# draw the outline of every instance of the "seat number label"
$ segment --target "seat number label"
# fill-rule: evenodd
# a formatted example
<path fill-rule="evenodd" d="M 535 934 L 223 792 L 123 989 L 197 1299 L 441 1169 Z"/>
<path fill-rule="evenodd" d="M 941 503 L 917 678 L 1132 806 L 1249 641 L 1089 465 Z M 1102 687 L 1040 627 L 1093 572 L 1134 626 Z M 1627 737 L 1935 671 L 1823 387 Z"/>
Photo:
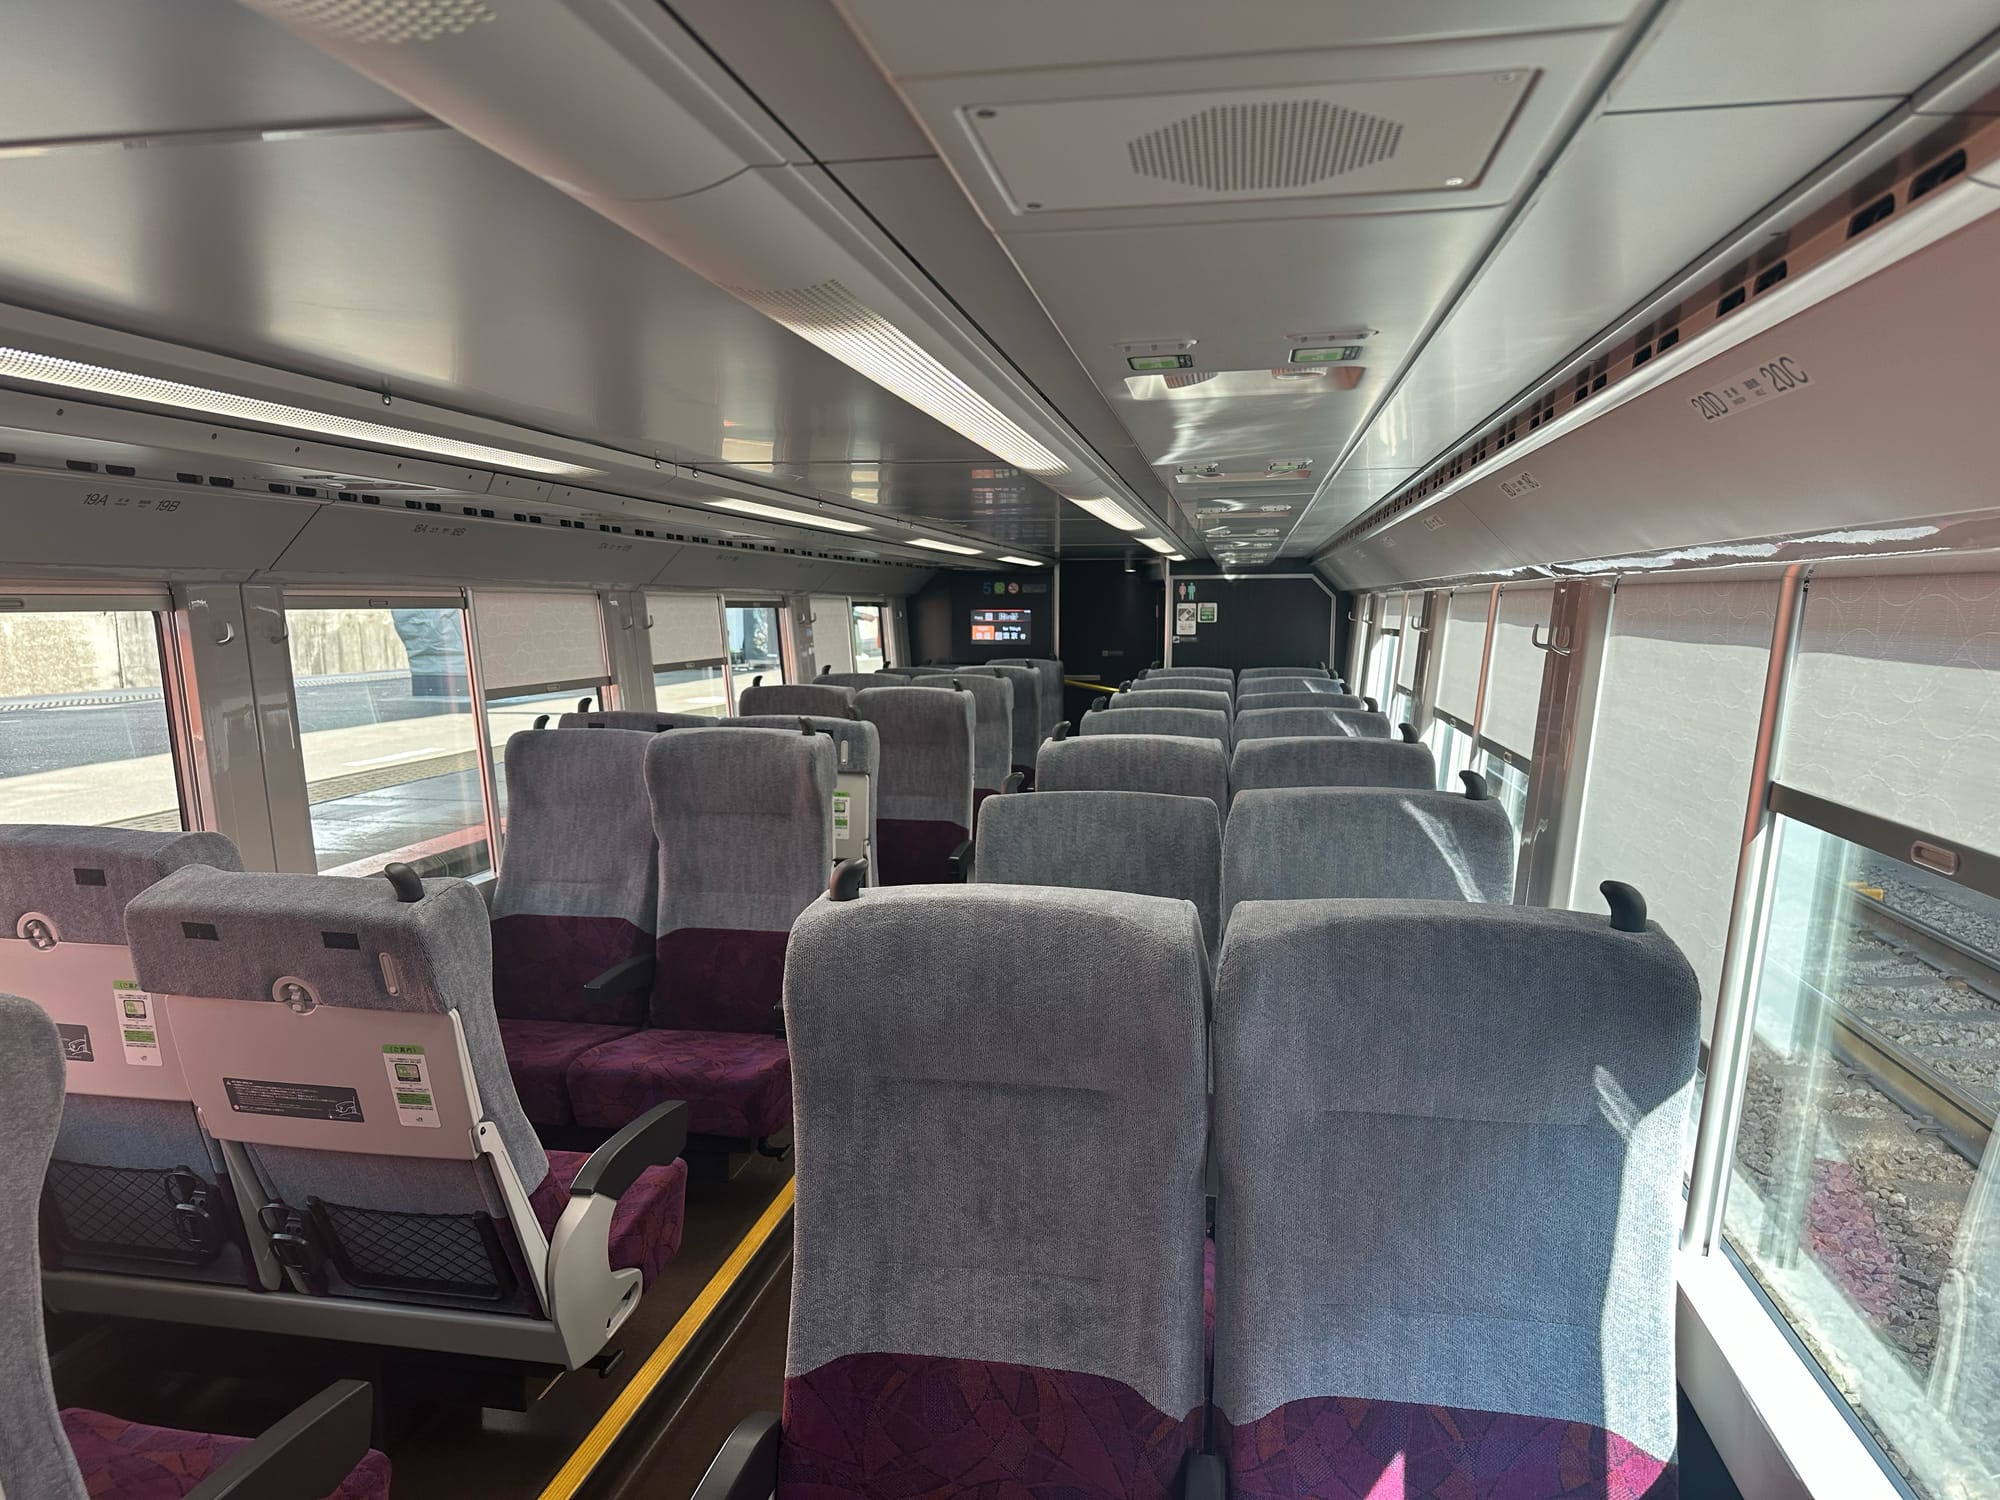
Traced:
<path fill-rule="evenodd" d="M 428 1063 L 423 1046 L 387 1043 L 382 1049 L 399 1123 L 407 1127 L 440 1128 L 441 1124 L 428 1072 Z"/>
<path fill-rule="evenodd" d="M 1791 356 L 1780 356 L 1761 363 L 1726 380 L 1717 383 L 1688 398 L 1689 405 L 1707 422 L 1729 417 L 1737 412 L 1791 393 L 1811 385 L 1811 378 L 1798 360 Z"/>
<path fill-rule="evenodd" d="M 164 1065 L 154 1010 L 155 998 L 139 988 L 134 980 L 115 980 L 112 986 L 114 1003 L 117 1008 L 121 1040 L 126 1064 L 133 1066 L 160 1067 Z"/>

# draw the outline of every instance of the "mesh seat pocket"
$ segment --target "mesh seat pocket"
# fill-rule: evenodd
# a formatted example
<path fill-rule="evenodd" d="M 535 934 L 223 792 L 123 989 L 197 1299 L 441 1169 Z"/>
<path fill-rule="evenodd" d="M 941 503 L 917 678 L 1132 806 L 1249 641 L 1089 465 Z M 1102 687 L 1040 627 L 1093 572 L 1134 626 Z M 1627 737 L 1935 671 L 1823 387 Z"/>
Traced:
<path fill-rule="evenodd" d="M 434 1214 L 395 1212 L 333 1203 L 314 1197 L 306 1202 L 318 1244 L 344 1280 L 356 1288 L 424 1293 L 488 1301 L 502 1301 L 513 1294 L 518 1283 L 493 1221 L 487 1214 Z"/>
<path fill-rule="evenodd" d="M 53 1244 L 60 1253 L 111 1256 L 191 1266 L 207 1265 L 219 1255 L 229 1236 L 226 1226 L 231 1212 L 220 1188 L 185 1166 L 168 1169 L 104 1166 L 54 1159 L 48 1167 L 43 1192 L 43 1213 Z"/>

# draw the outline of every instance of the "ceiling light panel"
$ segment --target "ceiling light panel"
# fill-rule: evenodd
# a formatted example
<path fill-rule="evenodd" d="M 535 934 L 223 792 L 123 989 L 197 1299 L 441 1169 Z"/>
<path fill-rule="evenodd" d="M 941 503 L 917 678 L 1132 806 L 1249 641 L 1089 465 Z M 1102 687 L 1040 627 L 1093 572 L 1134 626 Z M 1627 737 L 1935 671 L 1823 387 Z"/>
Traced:
<path fill-rule="evenodd" d="M 908 544 L 912 546 L 948 553 L 970 556 L 979 556 L 984 554 L 978 549 L 927 538 L 910 538 Z"/>
<path fill-rule="evenodd" d="M 845 533 L 863 533 L 873 529 L 869 526 L 853 522 L 799 512 L 744 499 L 729 498 L 702 502 L 712 507 L 814 529 Z"/>
<path fill-rule="evenodd" d="M 1001 562 L 1030 567 L 1039 567 L 1044 565 L 1043 561 L 1038 559 L 1009 555 L 1002 555 L 997 559 Z"/>
<path fill-rule="evenodd" d="M 61 358 L 0 345 L 0 378 L 24 381 L 351 441 L 359 444 L 386 446 L 458 461 L 555 476 L 586 476 L 600 471 L 534 455 L 316 411 L 171 380 Z"/>
<path fill-rule="evenodd" d="M 1097 519 L 1118 529 L 1129 532 L 1138 532 L 1144 529 L 1144 524 L 1109 498 L 1095 498 L 1085 499 L 1069 497 L 1079 507 Z"/>
<path fill-rule="evenodd" d="M 1162 538 L 1155 536 L 1141 536 L 1136 539 L 1142 544 L 1157 553 L 1164 555 L 1173 552 L 1173 545 Z"/>

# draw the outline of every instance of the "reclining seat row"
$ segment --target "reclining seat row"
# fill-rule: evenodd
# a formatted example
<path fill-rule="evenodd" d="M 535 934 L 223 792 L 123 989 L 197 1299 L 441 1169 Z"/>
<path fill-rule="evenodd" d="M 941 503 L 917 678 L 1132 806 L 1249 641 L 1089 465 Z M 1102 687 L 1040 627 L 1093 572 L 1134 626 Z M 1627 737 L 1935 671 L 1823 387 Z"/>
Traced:
<path fill-rule="evenodd" d="M 31 1500 L 158 1500 L 162 1497 L 229 1492 L 326 1496 L 328 1500 L 387 1500 L 391 1473 L 387 1458 L 368 1449 L 369 1387 L 357 1381 L 337 1382 L 260 1440 L 148 1426 L 89 1410 L 57 1407 L 45 1337 L 37 1211 L 65 1110 L 66 1041 L 45 1009 L 23 998 L 0 993 L 0 1194 L 0 1389 L 6 1393 L 6 1418 L 0 1425 L 0 1492 Z"/>
<path fill-rule="evenodd" d="M 1011 769 L 1032 781 L 1038 749 L 1050 730 L 1045 725 L 1043 675 L 1034 668 L 1003 664 L 962 668 L 960 676 L 990 676 L 1008 683 L 1012 693 L 1010 750 Z"/>
<path fill-rule="evenodd" d="M 179 1084 L 232 1165 L 247 1229 L 277 1275 L 222 1318 L 277 1331 L 417 1345 L 439 1334 L 438 1309 L 482 1315 L 476 1324 L 445 1323 L 446 1336 L 573 1368 L 599 1351 L 679 1245 L 686 1167 L 675 1159 L 685 1138 L 685 1108 L 661 1103 L 628 1135 L 591 1158 L 543 1149 L 514 1093 L 493 1006 L 487 912 L 479 893 L 461 880 L 422 881 L 400 865 L 386 879 L 241 873 L 188 865 L 134 896 L 125 913 L 136 974 L 176 1045 Z M 104 1290 L 87 1276 L 53 1277 L 51 1306 Z M 141 1315 L 174 1317 L 180 1298 L 138 1294 Z M 309 1310 L 326 1297 L 357 1304 L 332 1322 Z M 416 1303 L 431 1317 L 412 1324 L 395 1306 Z"/>
<path fill-rule="evenodd" d="M 1014 691 L 1010 683 L 994 675 L 972 673 L 970 669 L 915 678 L 912 685 L 919 688 L 959 692 L 971 695 L 974 709 L 973 748 L 973 814 L 975 826 L 980 804 L 1003 788 L 1011 771 L 1013 748 Z"/>
<path fill-rule="evenodd" d="M 1064 717 L 1064 669 L 1060 659 L 1044 658 L 997 658 L 989 661 L 986 665 L 1025 667 L 1038 673 L 1040 718 L 1038 729 L 1041 736 L 1045 738 Z"/>
<path fill-rule="evenodd" d="M 1521 1495 L 1670 1493 L 1675 1434 L 1672 1253 L 1678 1219 L 1678 1138 L 1694 1067 L 1698 986 L 1679 950 L 1624 899 L 1615 917 L 1455 903 L 1257 902 L 1228 936 L 1217 973 L 1211 1134 L 1202 942 L 1189 905 L 1151 896 L 980 885 L 940 892 L 873 891 L 816 904 L 798 922 L 786 999 L 798 1085 L 797 1240 L 784 1414 L 746 1419 L 696 1495 L 1047 1492 L 1094 1498 L 1206 1494 L 1263 1495 Z M 1217 1162 L 1213 1385 L 1203 1362 L 1204 1160 Z"/>
<path fill-rule="evenodd" d="M 1230 759 L 1220 743 L 1211 739 L 1146 733 L 1053 739 L 1042 745 L 1036 768 L 1036 784 L 1039 791 L 1131 791 L 1206 798 L 1226 817 L 1230 794 Z"/>
<path fill-rule="evenodd" d="M 945 693 L 913 686 L 863 689 L 854 706 L 879 732 L 881 755 L 877 826 L 881 884 L 947 883 L 958 879 L 957 862 L 972 833 L 975 721 L 976 711 L 971 693 Z M 825 884 L 824 866 L 818 883 Z"/>
<path fill-rule="evenodd" d="M 1437 787 L 1436 763 L 1430 748 L 1420 742 L 1317 735 L 1243 739 L 1236 745 L 1228 766 L 1232 793 L 1265 788 L 1323 786 L 1377 786 L 1427 790 Z"/>

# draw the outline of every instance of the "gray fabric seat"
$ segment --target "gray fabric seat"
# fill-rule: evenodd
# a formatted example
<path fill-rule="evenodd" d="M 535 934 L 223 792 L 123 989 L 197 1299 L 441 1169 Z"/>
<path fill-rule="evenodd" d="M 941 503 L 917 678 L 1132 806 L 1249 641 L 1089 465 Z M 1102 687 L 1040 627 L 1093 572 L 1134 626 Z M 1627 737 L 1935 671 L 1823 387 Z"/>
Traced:
<path fill-rule="evenodd" d="M 1084 1492 L 1048 1482 L 1048 1451 L 1117 1455 L 1126 1485 L 1089 1494 L 1169 1495 L 1203 1422 L 1204 955 L 1194 910 L 1183 902 L 1111 892 L 975 885 L 931 890 L 871 890 L 850 901 L 819 900 L 797 923 L 785 1006 L 797 1081 L 796 1255 L 786 1367 L 786 1412 L 798 1414 L 778 1446 L 779 1493 L 875 1494 L 866 1452 L 897 1452 L 899 1486 L 911 1493 L 965 1493 L 961 1436 L 980 1445 L 982 1490 Z M 985 1388 L 999 1399 L 978 1402 L 977 1432 L 964 1427 L 967 1393 Z M 1026 1368 L 1034 1398 L 1014 1406 L 1003 1397 Z M 892 1402 L 856 1401 L 847 1392 L 881 1390 L 888 1381 L 900 1391 Z M 1067 1434 L 1047 1422 L 1051 1409 L 1071 1413 Z M 854 1413 L 852 1421 L 804 1420 L 812 1412 Z"/>
<path fill-rule="evenodd" d="M 138 894 L 126 910 L 139 981 L 168 1000 L 193 1099 L 247 1184 L 246 1221 L 284 1265 L 291 1294 L 316 1302 L 326 1295 L 384 1307 L 444 1308 L 542 1324 L 527 1335 L 548 1359 L 573 1367 L 594 1355 L 636 1305 L 642 1284 L 678 1247 L 685 1173 L 676 1142 L 607 1203 L 570 1195 L 582 1158 L 545 1152 L 515 1094 L 493 1004 L 486 903 L 465 881 L 367 878 L 231 873 L 189 866 Z M 427 1322 L 355 1315 L 336 1336 L 423 1345 Z M 639 1241 L 619 1249 L 618 1220 L 637 1214 Z"/>
<path fill-rule="evenodd" d="M 875 725 L 862 720 L 850 706 L 849 717 L 832 718 L 806 716 L 806 722 L 815 733 L 824 734 L 834 742 L 836 754 L 836 786 L 834 796 L 834 861 L 857 856 L 869 858 L 872 871 L 876 832 L 876 787 L 880 772 L 880 740 Z M 744 716 L 719 722 L 728 725 L 774 729 L 799 728 L 799 715 Z"/>
<path fill-rule="evenodd" d="M 1699 986 L 1686 960 L 1657 925 L 1623 932 L 1595 914 L 1454 902 L 1250 902 L 1233 916 L 1219 966 L 1214 1033 L 1217 1211 L 1213 1401 L 1232 1494 L 1369 1494 L 1400 1452 L 1428 1494 L 1642 1495 L 1675 1455 L 1674 1253 L 1682 1212 L 1681 1145 L 1696 1057 Z"/>
<path fill-rule="evenodd" d="M 907 675 L 897 672 L 880 671 L 876 672 L 828 672 L 815 679 L 815 683 L 858 691 L 865 688 L 905 684 L 908 680 Z"/>
<path fill-rule="evenodd" d="M 1187 682 L 1214 681 L 1225 685 L 1224 690 L 1232 690 L 1235 682 L 1235 671 L 1224 667 L 1177 667 L 1154 667 L 1141 674 L 1140 680 L 1151 682 Z"/>
<path fill-rule="evenodd" d="M 1328 735 L 1339 737 L 1369 737 L 1386 739 L 1391 735 L 1386 715 L 1330 708 L 1260 708 L 1239 711 L 1235 720 L 1235 736 L 1238 742 L 1259 738 Z"/>
<path fill-rule="evenodd" d="M 1334 709 L 1368 711 L 1364 699 L 1357 695 L 1291 690 L 1265 692 L 1261 691 L 1242 694 L 1234 702 L 1238 712 L 1268 709 L 1295 708 Z"/>
<path fill-rule="evenodd" d="M 1027 667 L 1037 672 L 1039 678 L 1041 719 L 1038 727 L 1042 737 L 1046 737 L 1064 718 L 1064 670 L 1060 659 L 1044 658 L 993 659 L 988 665 L 1007 665 Z"/>
<path fill-rule="evenodd" d="M 975 855 L 975 878 L 979 883 L 1122 891 L 1187 900 L 1197 908 L 1206 942 L 1212 950 L 1220 936 L 1222 822 L 1220 809 L 1207 797 L 1172 796 L 1142 791 L 1046 791 L 991 800 L 983 809 Z"/>
<path fill-rule="evenodd" d="M 1179 707 L 1214 711 L 1233 717 L 1235 705 L 1230 696 L 1225 692 L 1136 681 L 1131 687 L 1111 696 L 1109 706 L 1114 709 Z"/>
<path fill-rule="evenodd" d="M 832 683 L 823 678 L 808 684 L 753 685 L 739 691 L 737 699 L 738 715 L 746 717 L 777 714 L 842 717 L 853 701 L 854 689 Z"/>
<path fill-rule="evenodd" d="M 1225 840 L 1223 890 L 1225 924 L 1244 901 L 1340 898 L 1397 899 L 1450 899 L 1504 903 L 1512 900 L 1515 860 L 1515 833 L 1503 805 L 1484 796 L 1484 782 L 1477 782 L 1478 798 L 1440 791 L 1387 788 L 1298 788 L 1240 791 L 1233 799 Z"/>
<path fill-rule="evenodd" d="M 1238 684 L 1261 679 L 1330 679 L 1332 674 L 1323 666 L 1307 667 L 1259 666 L 1242 669 L 1237 675 Z"/>
<path fill-rule="evenodd" d="M 1136 735 L 1111 734 L 1048 741 L 1042 747 L 1037 766 L 1038 791 L 1132 791 L 1207 798 L 1226 816 L 1230 796 L 1228 754 L 1220 743 L 1211 739 L 1148 734 Z"/>
<path fill-rule="evenodd" d="M 1385 739 L 1316 735 L 1239 739 L 1232 755 L 1229 772 L 1232 793 L 1269 788 L 1328 786 L 1373 786 L 1428 790 L 1437 787 L 1436 761 L 1428 745 Z"/>
<path fill-rule="evenodd" d="M 1080 735 L 1126 734 L 1169 735 L 1211 739 L 1227 747 L 1231 739 L 1231 721 L 1228 715 L 1209 709 L 1130 707 L 1114 711 L 1108 707 L 1085 712 L 1080 725 Z"/>
<path fill-rule="evenodd" d="M 1042 674 L 1033 668 L 1007 664 L 963 668 L 960 676 L 990 676 L 1005 681 L 1012 690 L 1010 758 L 1012 770 L 1023 772 L 1032 781 L 1039 749 L 1045 738 L 1043 702 L 1044 691 Z"/>
<path fill-rule="evenodd" d="M 998 676 L 956 670 L 951 673 L 917 678 L 913 685 L 936 690 L 962 691 L 970 694 L 974 704 L 974 764 L 973 777 L 975 818 L 979 803 L 1001 789 L 1012 769 L 1014 745 L 1014 704 L 1012 684 Z"/>
<path fill-rule="evenodd" d="M 882 769 L 878 789 L 879 884 L 948 883 L 956 878 L 951 856 L 972 836 L 976 710 L 970 693 L 947 694 L 915 686 L 868 689 L 857 695 L 856 708 L 879 731 Z"/>
<path fill-rule="evenodd" d="M 265 1284 L 243 1234 L 225 1158 L 205 1132 L 187 1090 L 166 1001 L 140 988 L 125 931 L 125 905 L 145 888 L 189 865 L 240 870 L 238 854 L 230 840 L 213 833 L 170 833 L 49 825 L 0 825 L 0 990 L 30 999 L 51 1013 L 66 1040 L 68 1095 L 47 1181 L 45 1230 L 52 1266 L 244 1285 Z"/>
<path fill-rule="evenodd" d="M 716 717 L 667 712 L 626 710 L 622 711 L 574 712 L 559 715 L 555 726 L 561 729 L 615 729 L 653 733 L 679 728 L 713 726 Z"/>

